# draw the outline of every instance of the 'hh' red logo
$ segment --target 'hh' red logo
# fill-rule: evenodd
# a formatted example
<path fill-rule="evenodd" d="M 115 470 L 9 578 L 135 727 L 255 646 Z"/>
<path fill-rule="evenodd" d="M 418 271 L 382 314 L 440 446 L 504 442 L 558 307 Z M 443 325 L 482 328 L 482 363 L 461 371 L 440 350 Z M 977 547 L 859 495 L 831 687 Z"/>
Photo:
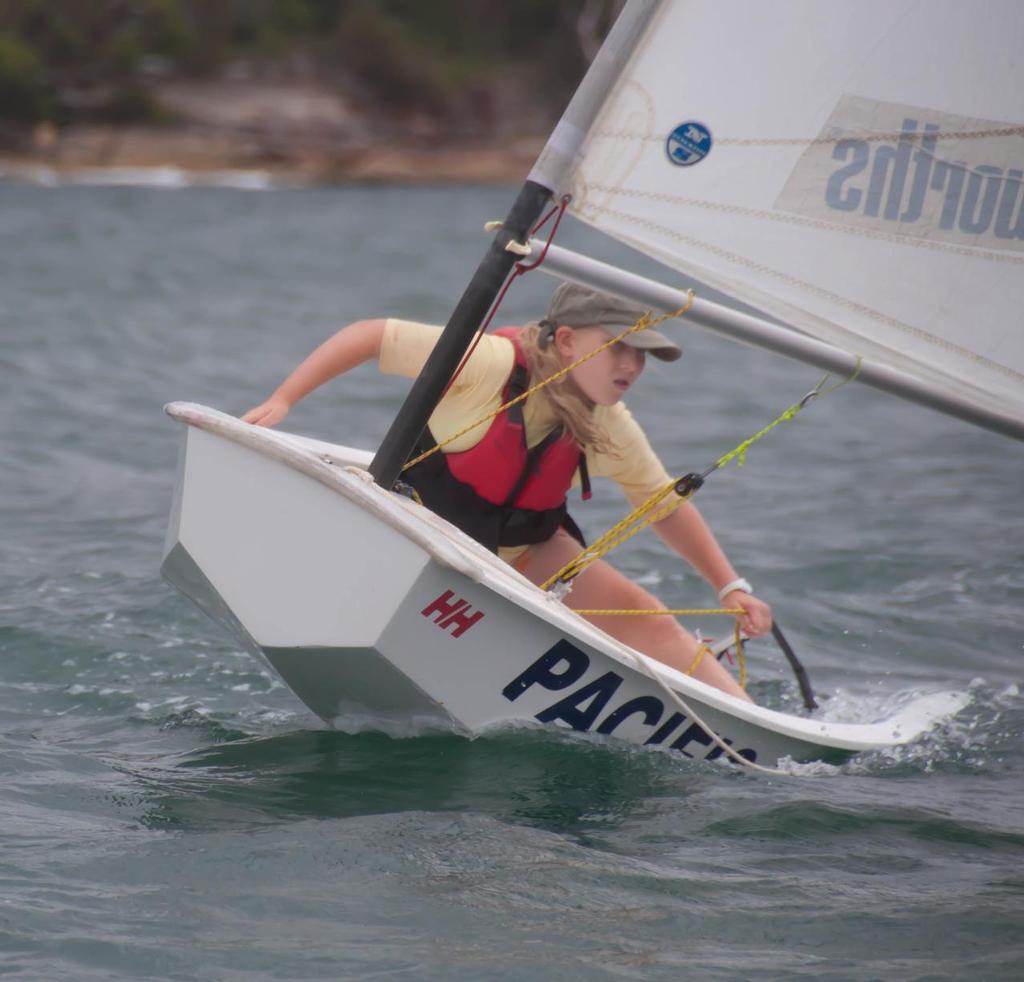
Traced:
<path fill-rule="evenodd" d="M 423 616 L 430 617 L 436 614 L 435 623 L 443 629 L 452 628 L 453 637 L 459 637 L 486 615 L 481 611 L 470 612 L 471 608 L 465 599 L 454 599 L 454 591 L 448 590 L 420 612 Z"/>

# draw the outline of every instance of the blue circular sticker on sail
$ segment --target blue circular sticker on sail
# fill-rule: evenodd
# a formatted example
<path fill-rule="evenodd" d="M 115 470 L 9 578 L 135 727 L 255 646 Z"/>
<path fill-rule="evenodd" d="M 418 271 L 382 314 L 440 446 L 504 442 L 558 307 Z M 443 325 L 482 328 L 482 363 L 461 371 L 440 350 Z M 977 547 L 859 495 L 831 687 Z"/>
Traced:
<path fill-rule="evenodd" d="M 712 138 L 709 129 L 701 123 L 694 121 L 688 121 L 680 124 L 669 136 L 666 143 L 666 151 L 670 161 L 678 166 L 691 166 L 703 160 L 711 150 Z"/>

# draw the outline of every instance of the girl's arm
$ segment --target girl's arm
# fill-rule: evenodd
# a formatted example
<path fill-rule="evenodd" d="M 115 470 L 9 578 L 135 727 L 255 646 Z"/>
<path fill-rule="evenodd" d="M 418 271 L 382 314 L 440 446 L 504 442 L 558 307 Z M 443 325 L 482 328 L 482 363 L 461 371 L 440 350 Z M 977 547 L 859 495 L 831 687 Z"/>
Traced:
<path fill-rule="evenodd" d="M 691 502 L 683 502 L 680 506 L 653 526 L 660 537 L 675 551 L 692 565 L 709 583 L 716 592 L 738 578 L 735 571 L 697 509 Z M 722 599 L 722 607 L 742 607 L 746 612 L 740 621 L 740 627 L 748 636 L 755 637 L 770 631 L 772 623 L 770 607 L 758 598 L 735 589 Z"/>
<path fill-rule="evenodd" d="M 261 426 L 272 426 L 281 421 L 294 405 L 325 382 L 371 359 L 379 357 L 386 319 L 355 321 L 343 328 L 313 351 L 291 374 L 265 402 L 247 412 L 241 417 L 243 421 Z"/>

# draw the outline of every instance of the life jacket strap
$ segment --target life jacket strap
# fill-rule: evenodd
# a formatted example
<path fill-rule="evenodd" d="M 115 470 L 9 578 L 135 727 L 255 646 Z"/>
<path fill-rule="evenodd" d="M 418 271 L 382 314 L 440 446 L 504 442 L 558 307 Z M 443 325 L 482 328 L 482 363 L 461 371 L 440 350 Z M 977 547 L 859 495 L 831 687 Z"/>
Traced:
<path fill-rule="evenodd" d="M 588 466 L 585 451 L 581 450 L 579 457 L 579 461 L 578 470 L 580 475 L 581 485 L 581 498 L 585 501 L 590 500 L 592 493 Z"/>

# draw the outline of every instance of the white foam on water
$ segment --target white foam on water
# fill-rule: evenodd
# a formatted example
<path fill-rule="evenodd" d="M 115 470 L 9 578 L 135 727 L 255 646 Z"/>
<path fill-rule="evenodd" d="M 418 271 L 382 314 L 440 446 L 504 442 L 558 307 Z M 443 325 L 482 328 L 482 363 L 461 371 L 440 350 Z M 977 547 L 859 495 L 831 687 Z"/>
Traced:
<path fill-rule="evenodd" d="M 185 173 L 181 168 L 169 166 L 167 167 L 133 167 L 91 168 L 70 172 L 64 179 L 65 183 L 90 186 L 118 186 L 160 188 L 181 188 L 189 185 Z"/>
<path fill-rule="evenodd" d="M 268 172 L 263 170 L 216 170 L 212 171 L 192 170 L 175 166 L 95 167 L 62 171 L 46 165 L 10 165 L 0 166 L 0 181 L 47 187 L 76 186 L 103 187 L 131 187 L 174 190 L 193 188 L 210 188 L 252 191 L 267 191 L 283 186 Z"/>
<path fill-rule="evenodd" d="M 350 735 L 356 735 L 364 733 L 380 733 L 396 739 L 405 739 L 446 734 L 465 735 L 449 721 L 433 716 L 409 716 L 404 714 L 393 716 L 370 714 L 356 709 L 349 711 L 342 711 L 332 719 L 329 724 L 331 728 Z"/>

